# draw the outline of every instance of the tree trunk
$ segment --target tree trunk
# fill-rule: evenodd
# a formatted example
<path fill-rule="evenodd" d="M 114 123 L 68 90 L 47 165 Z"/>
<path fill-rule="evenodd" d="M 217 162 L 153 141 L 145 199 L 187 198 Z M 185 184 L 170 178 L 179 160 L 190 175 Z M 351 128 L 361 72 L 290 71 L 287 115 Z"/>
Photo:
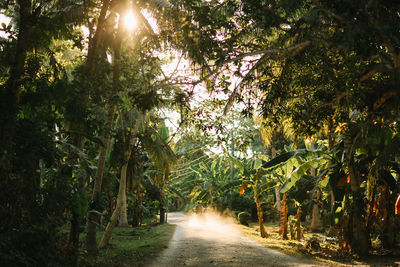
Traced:
<path fill-rule="evenodd" d="M 314 204 L 313 205 L 312 216 L 312 220 L 310 228 L 311 233 L 312 232 L 321 232 L 323 229 L 319 207 L 320 197 L 321 193 L 319 188 L 317 188 L 317 192 L 315 197 L 313 200 Z"/>
<path fill-rule="evenodd" d="M 287 208 L 287 193 L 284 193 L 283 196 L 282 204 L 282 208 L 280 214 L 281 226 L 279 230 L 279 232 L 284 240 L 288 240 L 288 230 L 287 213 L 288 209 Z"/>
<path fill-rule="evenodd" d="M 276 203 L 276 207 L 278 214 L 280 213 L 281 209 L 281 202 L 280 189 L 279 187 L 275 187 L 275 193 Z M 272 145 L 271 148 L 271 155 L 272 159 L 276 157 L 277 155 L 276 149 L 275 146 Z"/>
<path fill-rule="evenodd" d="M 279 187 L 275 187 L 275 194 L 276 202 L 276 206 L 278 213 L 279 214 L 280 214 L 281 208 L 281 202 L 280 191 Z"/>
<path fill-rule="evenodd" d="M 164 224 L 166 222 L 165 218 L 166 220 L 165 200 L 165 183 L 166 175 L 164 175 L 161 182 L 160 195 L 160 224 Z"/>
<path fill-rule="evenodd" d="M 129 226 L 127 216 L 127 206 L 126 189 L 124 193 L 123 191 L 122 200 L 122 205 L 121 212 L 119 218 L 118 226 L 121 227 L 127 227 Z"/>
<path fill-rule="evenodd" d="M 116 208 L 115 208 L 110 220 L 110 221 L 107 226 L 99 245 L 99 249 L 103 248 L 104 247 L 108 244 L 109 240 L 111 237 L 112 232 L 117 222 L 121 212 L 123 204 L 123 195 L 126 190 L 126 176 L 128 164 L 128 160 L 126 160 L 121 170 L 121 177 L 119 187 L 117 202 Z M 129 158 L 131 149 L 125 154 L 125 159 Z"/>
<path fill-rule="evenodd" d="M 311 232 L 320 232 L 323 230 L 322 223 L 320 216 L 319 208 L 318 204 L 314 203 L 313 205 L 312 214 L 312 219 L 310 229 Z"/>
<path fill-rule="evenodd" d="M 234 180 L 234 174 L 235 176 L 234 168 L 234 164 L 231 160 L 230 167 L 230 181 L 233 182 Z M 233 136 L 234 138 L 233 131 L 231 133 L 231 153 L 233 158 L 235 155 L 234 151 L 235 147 L 234 148 L 234 143 Z M 230 189 L 229 207 L 232 211 L 233 195 L 233 188 Z"/>
<path fill-rule="evenodd" d="M 165 222 L 166 215 L 166 211 L 163 205 L 161 203 L 160 206 L 160 224 L 165 224 L 166 220 Z"/>
<path fill-rule="evenodd" d="M 319 208 L 320 195 L 321 193 L 319 188 L 316 188 L 316 194 L 314 195 L 313 202 L 313 207 L 311 217 L 312 219 L 310 229 L 311 232 L 321 232 L 323 229 L 323 227 L 320 213 Z M 310 171 L 311 175 L 311 176 L 315 177 L 316 175 L 316 169 L 312 167 Z M 315 146 L 313 138 L 310 143 L 310 149 L 315 149 Z"/>
<path fill-rule="evenodd" d="M 299 241 L 300 241 L 303 235 L 301 227 L 301 210 L 302 212 L 300 205 L 297 210 L 297 213 L 295 217 L 296 221 L 295 228 L 295 239 Z"/>
<path fill-rule="evenodd" d="M 70 223 L 71 223 L 69 237 L 69 246 L 74 248 L 78 248 L 79 242 L 79 216 L 73 209 L 71 215 L 72 215 Z"/>
<path fill-rule="evenodd" d="M 99 218 L 95 211 L 99 212 L 99 197 L 101 190 L 102 182 L 107 154 L 110 142 L 110 134 L 114 117 L 115 104 L 112 97 L 119 91 L 120 67 L 120 53 L 121 43 L 120 32 L 118 29 L 116 44 L 114 48 L 114 58 L 112 94 L 105 125 L 105 136 L 102 138 L 103 146 L 100 152 L 96 174 L 94 181 L 94 186 L 91 201 L 91 206 L 87 216 L 87 233 L 85 243 L 85 247 L 89 254 L 93 255 L 97 254 L 96 227 L 94 222 Z M 93 75 L 94 69 L 94 57 L 93 53 L 97 53 L 97 51 L 99 34 L 97 30 L 93 40 L 94 43 L 92 47 L 93 51 L 89 50 L 88 59 L 88 67 L 90 75 Z M 104 1 L 99 20 L 99 25 L 101 27 L 100 20 L 104 20 L 106 12 L 108 8 L 108 1 Z"/>
<path fill-rule="evenodd" d="M 268 235 L 265 229 L 263 219 L 263 214 L 259 200 L 257 188 L 255 186 L 253 187 L 254 193 L 254 199 L 256 204 L 257 210 L 258 222 L 259 220 L 260 236 L 263 238 L 267 238 L 268 236 Z"/>
<path fill-rule="evenodd" d="M 142 205 L 142 190 L 140 184 L 139 185 L 136 191 L 136 196 L 135 207 L 133 217 L 132 227 L 133 226 L 135 227 L 140 226 L 143 214 L 143 211 L 141 207 Z"/>
<path fill-rule="evenodd" d="M 124 154 L 124 164 L 121 169 L 121 175 L 118 194 L 116 206 L 112 215 L 110 221 L 107 226 L 99 245 L 98 248 L 102 248 L 107 245 L 111 236 L 113 230 L 116 224 L 121 212 L 123 204 L 123 196 L 126 191 L 126 180 L 128 163 L 130 158 L 134 143 L 136 139 L 135 134 L 138 130 L 139 126 L 142 122 L 142 115 L 143 114 L 139 113 L 133 130 L 130 134 L 131 136 L 129 141 L 128 150 Z"/>
<path fill-rule="evenodd" d="M 363 196 L 359 192 L 359 188 L 360 186 L 358 178 L 357 173 L 354 167 L 354 153 L 352 148 L 353 142 L 350 130 L 344 133 L 344 148 L 346 159 L 350 180 L 350 184 L 353 198 L 351 215 L 350 219 L 352 229 L 351 248 L 355 253 L 361 256 L 369 255 L 369 238 L 366 231 L 365 227 L 365 223 L 362 216 L 363 212 Z"/>
<path fill-rule="evenodd" d="M 333 227 L 335 224 L 334 220 L 335 216 L 335 197 L 334 192 L 331 188 L 330 193 L 330 211 L 331 215 L 330 222 L 331 227 Z"/>
<path fill-rule="evenodd" d="M 111 184 L 110 177 L 108 176 L 106 176 L 104 180 L 104 185 L 103 187 L 106 192 L 108 196 L 109 202 L 106 208 L 106 210 L 107 214 L 111 215 L 114 208 L 114 197 L 111 188 Z"/>
<path fill-rule="evenodd" d="M 19 32 L 18 32 L 16 48 L 13 63 L 10 69 L 10 74 L 6 86 L 6 94 L 4 98 L 0 100 L 0 104 L 3 112 L 6 112 L 0 118 L 0 157 L 6 161 L 2 165 L 7 167 L 8 169 L 11 164 L 12 159 L 14 156 L 14 139 L 21 92 L 21 83 L 25 70 L 25 62 L 30 43 L 31 43 L 31 31 L 33 26 L 36 22 L 40 12 L 39 8 L 32 13 L 31 10 L 32 4 L 30 0 L 21 0 L 17 1 L 19 5 Z"/>

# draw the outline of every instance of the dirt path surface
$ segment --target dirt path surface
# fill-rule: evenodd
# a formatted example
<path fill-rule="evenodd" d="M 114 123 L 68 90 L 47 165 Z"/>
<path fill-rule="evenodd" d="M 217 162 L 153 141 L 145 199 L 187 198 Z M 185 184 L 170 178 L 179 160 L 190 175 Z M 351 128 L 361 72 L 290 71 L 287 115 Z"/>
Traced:
<path fill-rule="evenodd" d="M 168 213 L 168 223 L 177 224 L 177 227 L 173 237 L 167 249 L 152 263 L 148 266 L 246 266 L 250 267 L 257 266 L 320 266 L 320 263 L 310 261 L 289 256 L 273 250 L 264 247 L 242 235 L 233 223 L 227 219 L 216 216 L 187 216 L 181 213 Z"/>

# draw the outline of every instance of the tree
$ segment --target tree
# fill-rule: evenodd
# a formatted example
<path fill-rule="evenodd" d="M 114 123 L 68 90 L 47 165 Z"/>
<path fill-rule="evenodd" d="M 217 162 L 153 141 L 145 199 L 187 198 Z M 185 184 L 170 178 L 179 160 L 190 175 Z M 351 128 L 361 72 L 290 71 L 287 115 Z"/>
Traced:
<path fill-rule="evenodd" d="M 131 132 L 126 131 L 124 135 L 124 143 L 128 144 L 126 149 L 124 153 L 124 162 L 121 168 L 121 174 L 119 188 L 118 192 L 117 203 L 112 215 L 110 221 L 107 225 L 106 229 L 100 242 L 98 247 L 101 248 L 105 247 L 108 243 L 114 228 L 121 213 L 123 206 L 126 201 L 126 197 L 124 197 L 126 194 L 126 180 L 128 164 L 131 154 L 132 150 L 137 138 L 136 134 L 141 124 L 143 119 L 143 115 L 139 112 L 135 121 L 136 122 L 130 121 L 135 124 Z"/>
<path fill-rule="evenodd" d="M 238 170 L 241 175 L 242 179 L 242 187 L 240 192 L 242 194 L 247 186 L 249 186 L 252 188 L 255 202 L 257 207 L 257 213 L 259 224 L 261 237 L 265 238 L 269 236 L 265 229 L 263 219 L 263 213 L 261 206 L 266 203 L 260 200 L 260 195 L 268 189 L 273 188 L 272 181 L 267 179 L 265 175 L 268 174 L 262 166 L 262 162 L 260 159 L 250 160 L 244 160 L 243 163 L 239 160 L 235 158 L 230 157 L 239 170 Z M 265 160 L 267 158 L 261 157 Z"/>
<path fill-rule="evenodd" d="M 166 200 L 165 195 L 167 187 L 166 187 L 170 174 L 171 167 L 176 161 L 176 156 L 172 148 L 168 145 L 169 133 L 169 129 L 165 125 L 164 121 L 161 121 L 158 130 L 155 129 L 149 125 L 146 127 L 145 131 L 142 136 L 143 145 L 145 149 L 154 163 L 157 170 L 163 174 L 160 178 L 155 181 L 155 183 L 158 187 L 160 191 L 160 222 L 161 224 L 165 223 L 166 213 Z"/>
<path fill-rule="evenodd" d="M 188 182 L 192 188 L 191 193 L 188 195 L 192 197 L 193 201 L 199 201 L 203 203 L 208 203 L 209 208 L 217 208 L 218 203 L 215 203 L 216 198 L 221 195 L 225 193 L 228 186 L 234 182 L 230 180 L 230 167 L 225 164 L 224 163 L 225 156 L 220 156 L 216 158 L 206 161 L 200 162 L 198 165 L 190 166 L 190 170 L 196 175 L 196 179 L 192 179 Z"/>

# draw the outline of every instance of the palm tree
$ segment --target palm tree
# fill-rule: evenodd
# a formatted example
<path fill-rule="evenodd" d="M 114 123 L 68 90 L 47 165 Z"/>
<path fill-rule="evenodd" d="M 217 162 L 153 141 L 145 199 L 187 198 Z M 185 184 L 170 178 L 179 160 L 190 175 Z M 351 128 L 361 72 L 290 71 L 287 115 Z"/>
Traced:
<path fill-rule="evenodd" d="M 136 135 L 139 129 L 142 124 L 143 119 L 143 115 L 140 111 L 135 115 L 137 116 L 133 124 L 133 115 L 134 114 L 130 113 L 130 117 L 131 125 L 134 125 L 133 129 L 129 132 L 125 129 L 123 132 L 123 140 L 127 145 L 127 147 L 123 154 L 123 164 L 121 169 L 121 173 L 117 201 L 117 203 L 112 215 L 110 221 L 107 226 L 99 245 L 99 248 L 103 248 L 107 245 L 110 238 L 113 230 L 120 216 L 123 207 L 126 200 L 126 180 L 128 165 L 132 150 L 134 145 L 137 141 L 137 137 Z M 120 115 L 121 121 L 123 120 L 121 113 Z"/>
<path fill-rule="evenodd" d="M 160 192 L 160 222 L 161 224 L 165 223 L 166 213 L 166 200 L 165 196 L 167 188 L 166 185 L 170 174 L 171 166 L 176 163 L 177 158 L 176 155 L 168 143 L 169 139 L 169 129 L 165 125 L 164 121 L 161 121 L 158 129 L 154 129 L 148 122 L 143 133 L 140 138 L 144 148 L 148 154 L 151 160 L 155 163 L 155 169 L 163 174 L 160 176 L 155 176 L 159 178 L 153 182 L 158 186 Z M 153 120 L 157 119 L 154 116 L 152 119 Z"/>
<path fill-rule="evenodd" d="M 153 165 L 149 160 L 149 158 L 143 147 L 140 147 L 140 141 L 136 147 L 133 151 L 128 165 L 127 182 L 127 191 L 135 194 L 135 201 L 133 215 L 132 226 L 139 226 L 141 222 L 143 215 L 142 199 L 143 191 L 146 183 L 154 183 L 151 179 L 147 174 L 145 170 L 150 164 Z"/>

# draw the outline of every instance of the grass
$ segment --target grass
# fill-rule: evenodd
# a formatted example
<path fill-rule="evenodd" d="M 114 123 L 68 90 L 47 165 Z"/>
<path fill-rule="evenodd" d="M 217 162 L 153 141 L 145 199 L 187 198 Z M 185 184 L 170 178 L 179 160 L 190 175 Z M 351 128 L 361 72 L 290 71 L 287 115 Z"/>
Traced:
<path fill-rule="evenodd" d="M 100 250 L 98 257 L 89 257 L 86 252 L 82 251 L 80 258 L 79 266 L 142 266 L 150 260 L 155 258 L 163 249 L 167 248 L 169 242 L 175 230 L 175 225 L 165 224 L 164 225 L 150 226 L 146 226 L 134 228 L 115 228 L 111 238 L 109 244 L 106 248 Z M 97 236 L 98 242 L 99 242 L 104 231 L 98 231 Z"/>
<path fill-rule="evenodd" d="M 279 236 L 278 232 L 279 228 L 277 225 L 272 223 L 264 224 L 266 230 L 268 234 L 268 238 L 263 238 L 260 236 L 258 223 L 254 222 L 249 224 L 249 227 L 244 226 L 240 225 L 241 232 L 246 236 L 261 244 L 266 247 L 278 250 L 286 254 L 298 257 L 311 257 L 304 254 L 304 242 L 295 240 L 282 240 Z"/>

